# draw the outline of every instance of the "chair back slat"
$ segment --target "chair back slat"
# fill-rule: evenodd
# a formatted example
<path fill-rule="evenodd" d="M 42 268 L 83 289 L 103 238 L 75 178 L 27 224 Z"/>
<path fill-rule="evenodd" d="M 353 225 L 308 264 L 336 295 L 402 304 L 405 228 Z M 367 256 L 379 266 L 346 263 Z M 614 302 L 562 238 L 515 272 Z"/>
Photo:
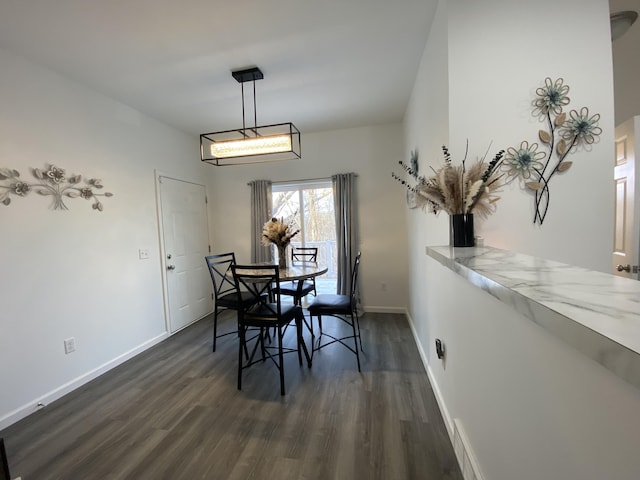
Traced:
<path fill-rule="evenodd" d="M 229 273 L 231 266 L 236 263 L 234 252 L 211 255 L 205 257 L 213 284 L 215 298 L 231 293 L 236 292 L 236 287 L 234 283 L 232 275 Z"/>
<path fill-rule="evenodd" d="M 317 262 L 318 248 L 316 247 L 296 247 L 291 250 L 291 254 L 292 260 L 296 261 L 300 261 Z"/>
<path fill-rule="evenodd" d="M 233 264 L 231 268 L 236 290 L 249 292 L 253 297 L 254 303 L 250 306 L 241 310 L 240 315 L 241 322 L 260 321 L 271 321 L 281 316 L 281 301 L 280 296 L 277 292 L 280 284 L 279 265 L 266 265 L 262 266 L 250 265 L 237 265 Z"/>

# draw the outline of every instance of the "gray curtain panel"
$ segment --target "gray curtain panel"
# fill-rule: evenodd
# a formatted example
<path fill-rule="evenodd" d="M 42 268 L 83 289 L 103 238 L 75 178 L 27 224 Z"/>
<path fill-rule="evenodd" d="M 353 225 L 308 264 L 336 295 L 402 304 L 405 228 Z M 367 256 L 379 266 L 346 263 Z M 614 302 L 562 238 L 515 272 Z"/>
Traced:
<path fill-rule="evenodd" d="M 254 180 L 249 183 L 251 190 L 251 263 L 264 262 L 272 263 L 272 248 L 262 245 L 261 241 L 263 226 L 272 216 L 272 182 L 269 180 Z"/>
<path fill-rule="evenodd" d="M 356 185 L 356 173 L 351 173 L 332 175 L 336 228 L 337 254 L 337 294 L 350 295 L 351 273 L 358 250 L 357 206 Z"/>

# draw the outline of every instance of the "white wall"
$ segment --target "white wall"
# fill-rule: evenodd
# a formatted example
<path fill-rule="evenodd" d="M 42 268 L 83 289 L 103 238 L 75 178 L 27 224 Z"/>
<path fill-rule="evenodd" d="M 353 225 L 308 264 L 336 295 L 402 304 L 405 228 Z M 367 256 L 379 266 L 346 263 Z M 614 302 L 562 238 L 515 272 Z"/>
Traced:
<path fill-rule="evenodd" d="M 482 155 L 492 140 L 492 151 L 517 145 L 523 140 L 535 141 L 541 125 L 531 115 L 531 101 L 545 77 L 563 77 L 570 86 L 571 108 L 586 107 L 601 114 L 602 137 L 590 150 L 572 154 L 573 169 L 552 179 L 550 209 L 543 226 L 533 225 L 533 199 L 515 183 L 503 189 L 497 212 L 486 221 L 477 221 L 477 230 L 489 245 L 607 272 L 610 267 L 613 214 L 613 95 L 607 2 L 602 0 L 523 1 L 495 0 L 485 2 L 441 0 L 435 17 L 405 120 L 405 160 L 411 148 L 419 148 L 421 171 L 442 165 L 441 145 L 446 143 L 457 161 L 463 154 L 467 138 L 471 156 Z M 408 211 L 410 264 L 410 320 L 448 423 L 457 417 L 464 427 L 486 480 L 557 478 L 636 478 L 639 464 L 631 444 L 638 445 L 638 422 L 623 420 L 640 407 L 637 390 L 623 382 L 425 256 L 425 246 L 448 244 L 448 217 Z M 447 345 L 447 362 L 439 362 L 432 347 L 437 336 Z"/>
<path fill-rule="evenodd" d="M 537 131 L 546 126 L 531 115 L 531 105 L 536 89 L 547 76 L 553 79 L 562 77 L 570 87 L 571 109 L 588 106 L 591 113 L 600 113 L 603 133 L 589 153 L 581 149 L 570 156 L 574 166 L 565 174 L 556 175 L 550 182 L 551 201 L 547 217 L 542 226 L 533 225 L 534 210 L 531 195 L 515 183 L 505 188 L 496 214 L 478 228 L 488 244 L 606 272 L 610 271 L 613 223 L 613 190 L 612 173 L 614 132 L 612 66 L 607 1 L 601 0 L 523 1 L 494 0 L 487 2 L 459 1 L 449 2 L 449 110 L 450 142 L 453 153 L 461 156 L 467 137 L 473 150 L 483 149 L 491 139 L 496 149 L 517 146 L 522 140 L 537 141 Z"/>
<path fill-rule="evenodd" d="M 448 111 L 448 58 L 447 19 L 446 4 L 441 2 L 435 14 L 412 94 L 405 117 L 405 151 L 404 160 L 408 162 L 410 150 L 417 149 L 419 153 L 419 173 L 428 176 L 430 166 L 437 168 L 442 158 L 441 146 L 448 143 L 449 128 Z M 415 320 L 414 326 L 422 342 L 423 348 L 428 351 L 430 347 L 430 323 L 421 319 L 426 319 L 428 302 L 426 296 L 430 292 L 425 288 L 427 267 L 425 252 L 425 245 L 443 245 L 448 243 L 448 216 L 443 214 L 436 217 L 419 209 L 408 210 L 409 224 L 409 245 L 408 249 L 411 260 L 409 264 L 409 274 L 411 289 L 409 293 L 409 312 Z M 405 195 L 398 185 L 398 195 Z"/>
<path fill-rule="evenodd" d="M 102 179 L 106 190 L 115 195 L 103 200 L 104 212 L 92 211 L 91 203 L 83 199 L 67 199 L 68 211 L 51 211 L 51 198 L 32 193 L 24 198 L 14 198 L 10 206 L 0 206 L 1 241 L 0 337 L 0 428 L 34 411 L 38 401 L 48 402 L 90 378 L 102 369 L 163 338 L 165 333 L 154 176 L 154 169 L 189 179 L 204 179 L 209 172 L 199 161 L 197 140 L 25 60 L 0 49 L 0 167 L 17 169 L 24 180 L 33 180 L 30 167 L 46 168 L 49 163 L 64 168 L 68 172 Z M 75 336 L 77 352 L 64 355 L 63 340 Z M 150 249 L 150 260 L 138 260 L 138 248 Z"/>
<path fill-rule="evenodd" d="M 330 178 L 332 174 L 354 172 L 358 174 L 357 187 L 359 210 L 360 243 L 362 254 L 360 284 L 363 303 L 367 310 L 404 312 L 407 304 L 407 256 L 406 247 L 407 230 L 405 213 L 406 205 L 391 177 L 389 164 L 402 158 L 402 129 L 400 123 L 323 132 L 302 134 L 302 160 L 230 167 L 211 167 L 214 185 L 212 199 L 215 206 L 211 211 L 212 251 L 235 251 L 239 261 L 250 261 L 250 188 L 246 183 L 256 179 L 267 179 L 275 182 L 316 178 Z M 386 292 L 380 287 L 383 282 L 387 284 Z"/>
<path fill-rule="evenodd" d="M 431 372 L 451 416 L 461 421 L 485 480 L 637 480 L 640 469 L 638 450 L 640 443 L 640 391 L 493 297 L 430 258 L 428 264 L 428 283 L 431 296 L 440 300 L 432 305 L 430 316 L 440 319 L 433 334 L 444 340 L 447 351 L 446 362 L 430 356 Z"/>

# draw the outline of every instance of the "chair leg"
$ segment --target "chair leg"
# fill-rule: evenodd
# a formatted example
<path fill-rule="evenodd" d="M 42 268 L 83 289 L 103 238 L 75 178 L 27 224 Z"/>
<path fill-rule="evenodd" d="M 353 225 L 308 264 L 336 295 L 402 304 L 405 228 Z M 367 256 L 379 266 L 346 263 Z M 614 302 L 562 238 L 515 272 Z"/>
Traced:
<path fill-rule="evenodd" d="M 214 311 L 214 316 L 213 337 L 213 347 L 212 351 L 215 352 L 216 350 L 217 331 L 218 311 L 217 304 Z"/>
<path fill-rule="evenodd" d="M 296 318 L 295 322 L 296 324 L 297 345 L 297 349 L 299 361 L 299 365 L 302 366 L 302 359 L 301 342 L 303 341 L 302 320 L 301 318 Z"/>
<path fill-rule="evenodd" d="M 313 359 L 313 355 L 315 350 L 315 339 L 313 315 L 309 314 L 309 323 L 308 327 L 310 331 L 311 335 L 311 359 Z"/>
<path fill-rule="evenodd" d="M 313 348 L 314 338 L 312 324 L 310 326 L 306 321 L 306 317 L 305 319 L 304 314 L 301 310 L 300 314 L 299 325 L 299 340 L 298 344 L 299 354 L 304 353 L 305 357 L 307 361 L 308 368 L 311 368 L 312 364 L 313 352 Z M 306 344 L 304 340 L 304 329 L 305 325 L 308 328 L 311 334 L 311 342 L 312 350 L 310 355 Z M 299 350 L 302 349 L 302 352 Z"/>
<path fill-rule="evenodd" d="M 315 350 L 319 349 L 322 339 L 323 334 L 322 323 L 322 316 L 318 315 L 319 334 L 317 338 L 316 347 L 314 347 L 312 343 L 312 351 Z M 315 336 L 313 332 L 313 322 L 311 326 L 312 332 L 312 342 L 315 340 Z"/>
<path fill-rule="evenodd" d="M 239 344 L 238 367 L 238 373 L 237 386 L 238 390 L 241 390 L 242 381 L 243 359 L 243 350 L 246 350 L 246 346 L 245 341 L 246 343 L 245 331 L 244 327 L 240 326 L 238 331 L 239 335 Z"/>
<path fill-rule="evenodd" d="M 266 352 L 264 344 L 264 331 L 263 327 L 260 327 L 260 335 L 259 342 L 260 342 L 262 358 L 263 362 L 266 361 Z M 267 329 L 267 334 L 268 332 L 268 327 Z M 269 336 L 270 342 L 271 340 Z"/>
<path fill-rule="evenodd" d="M 311 346 L 312 344 L 312 355 L 313 357 L 313 353 L 316 349 L 316 345 L 319 345 L 320 343 L 321 334 L 320 333 L 316 339 L 315 333 L 314 322 L 314 316 L 310 314 L 311 331 L 312 341 Z M 318 323 L 320 323 L 320 316 L 318 316 Z"/>
<path fill-rule="evenodd" d="M 361 331 L 360 333 L 359 317 L 356 309 L 355 314 L 356 322 L 358 334 L 358 336 L 360 344 L 360 350 L 364 352 L 363 347 L 362 349 Z"/>
<path fill-rule="evenodd" d="M 241 342 L 241 344 L 244 343 L 244 351 L 246 359 L 249 360 L 249 355 L 247 346 L 246 341 L 246 335 L 245 337 L 245 342 Z M 237 330 L 238 340 L 240 341 L 241 332 L 239 331 L 241 330 L 239 318 L 237 320 Z M 238 313 L 238 318 L 239 316 L 239 311 Z"/>
<path fill-rule="evenodd" d="M 351 317 L 351 324 L 353 332 L 354 344 L 354 348 L 357 360 L 358 371 L 361 372 L 361 368 L 359 355 L 358 346 L 358 339 L 356 333 L 356 320 L 352 314 Z"/>
<path fill-rule="evenodd" d="M 285 394 L 284 366 L 283 351 L 283 338 L 282 329 L 280 325 L 278 325 L 278 335 L 279 343 L 278 347 L 279 365 L 280 381 L 281 391 L 281 395 L 284 396 Z"/>

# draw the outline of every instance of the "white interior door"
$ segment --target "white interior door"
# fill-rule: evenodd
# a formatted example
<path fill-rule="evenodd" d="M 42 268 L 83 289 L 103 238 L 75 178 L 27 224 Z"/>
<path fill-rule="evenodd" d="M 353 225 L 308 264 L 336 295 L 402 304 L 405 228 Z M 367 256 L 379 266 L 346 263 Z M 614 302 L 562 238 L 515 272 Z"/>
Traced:
<path fill-rule="evenodd" d="M 615 275 L 638 279 L 638 265 L 640 249 L 640 223 L 638 219 L 640 212 L 640 207 L 635 205 L 636 178 L 635 174 L 636 150 L 636 143 L 640 138 L 638 131 L 640 124 L 640 117 L 633 117 L 615 128 L 615 161 L 614 172 L 615 194 L 614 231 L 613 247 L 612 270 Z"/>
<path fill-rule="evenodd" d="M 206 208 L 205 186 L 162 176 L 158 177 L 162 215 L 162 239 L 164 247 L 164 268 L 169 331 L 173 333 L 183 328 L 211 312 L 213 307 L 211 295 L 211 282 L 204 258 L 208 253 L 208 224 Z"/>

